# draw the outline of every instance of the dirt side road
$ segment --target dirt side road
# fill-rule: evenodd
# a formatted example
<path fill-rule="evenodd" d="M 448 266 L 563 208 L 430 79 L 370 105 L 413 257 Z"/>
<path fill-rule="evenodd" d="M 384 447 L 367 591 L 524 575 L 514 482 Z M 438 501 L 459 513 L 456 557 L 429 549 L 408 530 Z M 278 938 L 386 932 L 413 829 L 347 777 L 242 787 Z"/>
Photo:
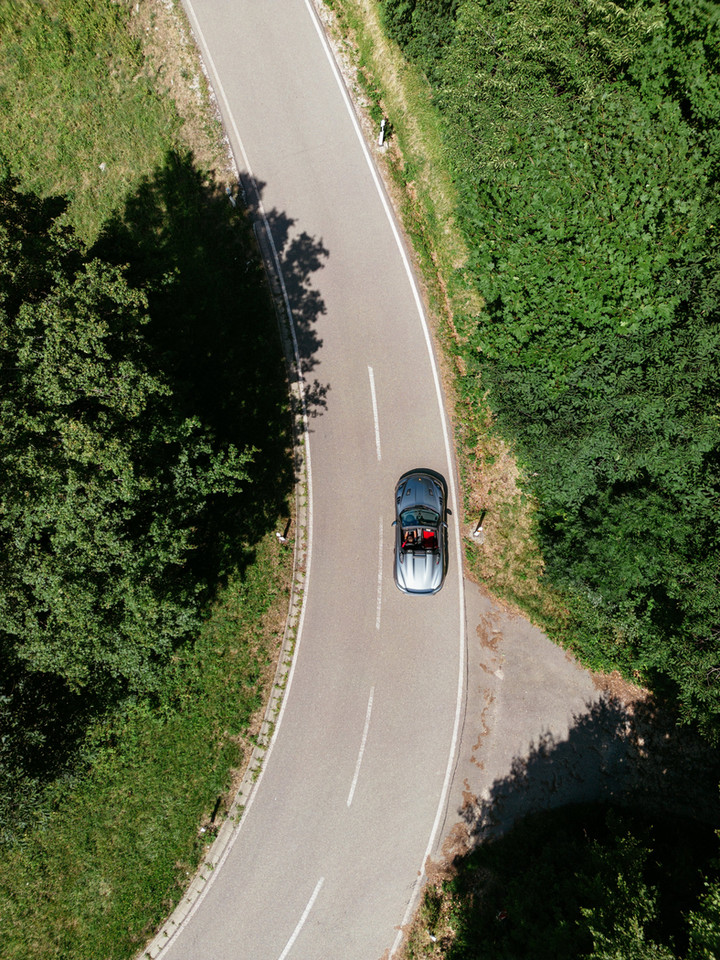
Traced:
<path fill-rule="evenodd" d="M 638 805 L 650 811 L 680 814 L 711 823 L 718 822 L 720 766 L 709 746 L 654 708 L 647 693 L 616 678 L 591 674 L 527 620 L 509 611 L 498 615 L 498 605 L 479 586 L 466 580 L 465 590 L 468 625 L 468 684 L 462 739 L 436 867 L 444 867 L 480 840 L 504 831 L 523 815 L 571 803 L 610 799 Z"/>

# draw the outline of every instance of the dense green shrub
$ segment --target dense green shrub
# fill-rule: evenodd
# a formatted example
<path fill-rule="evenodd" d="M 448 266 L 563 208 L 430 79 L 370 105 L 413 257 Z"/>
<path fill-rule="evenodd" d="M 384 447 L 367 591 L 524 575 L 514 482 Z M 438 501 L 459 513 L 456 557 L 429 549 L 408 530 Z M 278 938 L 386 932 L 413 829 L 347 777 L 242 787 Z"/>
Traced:
<path fill-rule="evenodd" d="M 383 4 L 383 15 L 385 27 L 388 33 L 403 49 L 407 56 L 420 62 L 430 74 L 442 55 L 444 47 L 452 38 L 454 31 L 454 19 L 459 0 L 386 0 Z"/>
<path fill-rule="evenodd" d="M 407 955 L 414 960 L 437 956 L 437 943 L 445 960 L 523 960 L 530 956 L 539 960 L 671 960 L 678 956 L 694 960 L 712 956 L 713 931 L 717 931 L 716 885 L 710 884 L 709 893 L 702 897 L 704 870 L 715 878 L 718 865 L 712 860 L 717 847 L 710 830 L 690 821 L 651 819 L 639 812 L 598 805 L 567 807 L 520 820 L 506 836 L 485 842 L 455 866 L 455 875 L 441 885 L 427 888 L 419 913 L 420 923 L 411 934 Z"/>

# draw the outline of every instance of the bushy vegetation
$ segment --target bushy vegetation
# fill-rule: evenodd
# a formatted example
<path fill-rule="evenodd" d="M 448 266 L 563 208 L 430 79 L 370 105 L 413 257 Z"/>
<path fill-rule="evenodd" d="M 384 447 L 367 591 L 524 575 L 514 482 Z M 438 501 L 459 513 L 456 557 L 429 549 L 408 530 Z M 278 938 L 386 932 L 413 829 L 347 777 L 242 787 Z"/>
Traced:
<path fill-rule="evenodd" d="M 678 703 L 682 716 L 716 737 L 720 712 L 720 517 L 719 322 L 718 163 L 720 159 L 720 11 L 716 3 L 675 0 L 630 3 L 506 0 L 474 0 L 431 4 L 383 0 L 386 29 L 424 69 L 432 85 L 459 198 L 458 220 L 470 251 L 469 268 L 486 306 L 480 315 L 453 318 L 464 339 L 462 393 L 488 397 L 501 431 L 514 443 L 526 490 L 537 500 L 536 533 L 544 557 L 546 581 L 567 601 L 569 620 L 545 625 L 597 668 L 617 668 Z"/>
<path fill-rule="evenodd" d="M 695 960 L 716 955 L 719 915 L 708 916 L 707 900 L 713 893 L 704 893 L 702 867 L 718 872 L 711 859 L 718 845 L 708 830 L 693 823 L 650 819 L 636 812 L 599 805 L 565 808 L 525 819 L 505 838 L 487 842 L 470 855 L 452 878 L 428 888 L 406 948 L 408 960 L 443 956 L 444 960 L 524 960 L 529 956 L 542 960 L 669 960 L 679 957 Z"/>
<path fill-rule="evenodd" d="M 18 671 L 53 675 L 73 690 L 116 682 L 133 690 L 153 689 L 157 664 L 197 625 L 199 582 L 189 558 L 203 543 L 203 526 L 214 500 L 225 501 L 243 490 L 250 452 L 218 438 L 208 423 L 189 411 L 170 371 L 162 369 L 152 351 L 147 330 L 150 320 L 146 294 L 129 284 L 120 268 L 85 254 L 69 228 L 61 229 L 48 214 L 52 204 L 19 193 L 10 178 L 0 183 L 0 334 L 2 346 L 3 397 L 0 401 L 0 457 L 4 480 L 0 535 L 3 591 L 0 595 L 0 632 L 6 663 L 16 663 Z"/>

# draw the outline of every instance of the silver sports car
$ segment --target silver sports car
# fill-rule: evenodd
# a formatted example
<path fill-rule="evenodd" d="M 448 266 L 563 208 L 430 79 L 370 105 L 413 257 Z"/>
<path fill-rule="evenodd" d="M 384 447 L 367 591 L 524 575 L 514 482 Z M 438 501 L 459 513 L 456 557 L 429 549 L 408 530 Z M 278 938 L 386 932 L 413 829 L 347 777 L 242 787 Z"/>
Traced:
<path fill-rule="evenodd" d="M 439 591 L 443 585 L 447 564 L 446 487 L 443 478 L 429 471 L 415 470 L 403 475 L 398 482 L 395 493 L 396 519 L 394 523 L 396 529 L 394 575 L 397 587 L 403 592 L 413 594 L 433 594 Z"/>

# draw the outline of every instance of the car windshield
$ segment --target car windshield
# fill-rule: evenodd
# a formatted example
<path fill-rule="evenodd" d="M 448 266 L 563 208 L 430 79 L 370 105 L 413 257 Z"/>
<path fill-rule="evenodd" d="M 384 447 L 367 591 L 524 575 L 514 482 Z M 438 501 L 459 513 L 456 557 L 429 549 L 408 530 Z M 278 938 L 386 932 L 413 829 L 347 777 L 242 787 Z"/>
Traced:
<path fill-rule="evenodd" d="M 402 528 L 423 526 L 436 527 L 439 523 L 439 517 L 438 513 L 430 508 L 422 507 L 405 509 L 400 516 L 400 520 Z"/>

